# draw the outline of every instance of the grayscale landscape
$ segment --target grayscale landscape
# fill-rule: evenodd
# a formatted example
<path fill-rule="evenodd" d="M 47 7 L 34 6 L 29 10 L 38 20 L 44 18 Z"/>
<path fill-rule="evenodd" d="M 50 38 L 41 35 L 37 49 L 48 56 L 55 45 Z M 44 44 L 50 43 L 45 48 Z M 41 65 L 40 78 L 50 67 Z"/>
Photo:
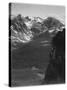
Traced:
<path fill-rule="evenodd" d="M 52 43 L 53 37 L 54 37 L 59 33 L 57 32 L 62 32 L 64 27 L 65 27 L 65 11 L 64 6 L 58 6 L 42 5 L 24 4 L 16 3 L 12 3 L 11 6 L 11 12 L 9 17 L 9 21 L 10 25 L 9 28 L 9 32 L 11 33 L 9 37 L 10 46 L 11 58 L 11 86 L 25 86 L 38 85 L 42 85 L 43 80 L 45 83 L 43 84 L 48 84 L 45 81 L 45 77 L 47 69 L 50 63 L 50 53 L 53 46 L 52 47 Z M 63 83 L 60 78 L 56 80 L 52 83 Z"/>

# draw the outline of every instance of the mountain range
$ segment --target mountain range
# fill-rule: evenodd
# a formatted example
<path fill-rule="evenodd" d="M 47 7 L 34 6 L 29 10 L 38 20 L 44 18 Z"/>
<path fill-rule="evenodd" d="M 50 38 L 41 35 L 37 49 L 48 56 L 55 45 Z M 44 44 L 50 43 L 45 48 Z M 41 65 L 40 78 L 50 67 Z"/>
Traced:
<path fill-rule="evenodd" d="M 62 31 L 62 30 L 65 25 L 62 23 L 60 23 L 62 22 L 57 19 L 53 17 L 48 17 L 45 19 L 43 19 L 39 17 L 30 17 L 28 16 L 24 17 L 19 14 L 18 16 L 10 16 L 9 21 L 10 19 L 10 28 L 11 34 L 10 38 L 13 46 L 16 46 L 18 42 L 19 43 L 24 43 L 22 44 L 27 43 L 33 40 L 35 37 L 42 36 L 41 34 L 45 33 L 45 32 L 49 33 L 50 36 L 54 36 L 58 31 Z"/>

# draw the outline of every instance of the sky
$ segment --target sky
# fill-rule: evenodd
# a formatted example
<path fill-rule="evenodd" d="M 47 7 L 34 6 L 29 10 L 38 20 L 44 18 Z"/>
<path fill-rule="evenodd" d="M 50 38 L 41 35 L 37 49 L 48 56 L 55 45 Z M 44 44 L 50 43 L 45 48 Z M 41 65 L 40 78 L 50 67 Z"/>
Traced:
<path fill-rule="evenodd" d="M 58 18 L 58 19 L 64 23 L 65 23 L 65 7 L 63 6 L 47 5 L 43 5 L 31 4 L 17 3 L 12 3 L 11 10 L 11 15 L 15 15 L 18 16 L 16 15 L 21 14 L 23 16 L 32 16 L 30 17 L 34 16 L 32 17 L 38 17 L 45 18 L 49 16 Z"/>

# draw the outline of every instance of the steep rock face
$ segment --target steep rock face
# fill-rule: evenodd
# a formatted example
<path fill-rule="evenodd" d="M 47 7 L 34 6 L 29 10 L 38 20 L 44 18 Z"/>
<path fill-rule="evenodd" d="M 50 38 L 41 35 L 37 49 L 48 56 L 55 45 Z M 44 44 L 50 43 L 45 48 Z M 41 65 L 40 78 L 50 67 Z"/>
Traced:
<path fill-rule="evenodd" d="M 44 20 L 44 24 L 49 28 L 54 27 L 52 26 L 57 27 L 61 27 L 63 25 L 59 20 L 52 17 L 49 17 Z"/>
<path fill-rule="evenodd" d="M 42 25 L 45 25 L 48 29 L 49 30 L 55 29 L 53 30 L 61 29 L 61 27 L 65 26 L 58 20 L 52 17 L 49 17 L 44 20 Z"/>

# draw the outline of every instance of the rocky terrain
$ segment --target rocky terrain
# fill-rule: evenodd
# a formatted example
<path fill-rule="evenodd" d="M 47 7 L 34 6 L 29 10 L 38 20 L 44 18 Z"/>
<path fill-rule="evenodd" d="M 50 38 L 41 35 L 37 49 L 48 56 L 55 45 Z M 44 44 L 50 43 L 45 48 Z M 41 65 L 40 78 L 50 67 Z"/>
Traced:
<path fill-rule="evenodd" d="M 11 16 L 9 22 L 10 20 L 9 30 L 10 28 L 9 32 L 10 32 L 9 38 L 11 46 L 11 63 L 12 81 L 11 81 L 13 86 L 28 85 L 37 85 L 41 84 L 41 82 L 45 76 L 45 72 L 47 68 L 49 61 L 49 53 L 51 49 L 52 45 L 51 47 L 52 38 L 60 31 L 62 32 L 62 31 L 65 25 L 60 21 L 57 19 L 53 17 L 48 17 L 45 19 L 43 19 L 39 17 L 24 17 L 20 15 L 16 16 Z"/>

